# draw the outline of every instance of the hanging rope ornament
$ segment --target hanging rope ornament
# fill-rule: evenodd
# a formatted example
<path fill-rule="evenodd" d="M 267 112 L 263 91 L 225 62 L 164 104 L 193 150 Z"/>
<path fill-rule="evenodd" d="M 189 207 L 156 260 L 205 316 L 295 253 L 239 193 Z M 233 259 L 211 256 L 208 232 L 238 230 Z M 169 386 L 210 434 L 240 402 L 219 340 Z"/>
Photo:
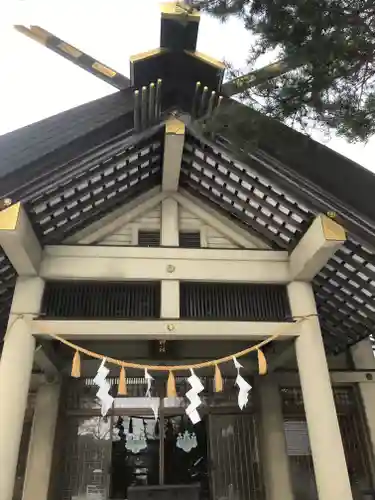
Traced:
<path fill-rule="evenodd" d="M 126 375 L 125 368 L 121 366 L 119 378 L 118 390 L 117 394 L 120 396 L 124 395 L 126 396 L 128 394 L 126 380 Z"/>
<path fill-rule="evenodd" d="M 114 399 L 109 393 L 110 389 L 110 385 L 106 378 L 108 375 L 110 370 L 105 366 L 106 359 L 104 358 L 101 364 L 93 381 L 95 385 L 99 386 L 99 389 L 96 395 L 101 403 L 101 413 L 103 417 L 106 416 L 114 401 Z"/>
<path fill-rule="evenodd" d="M 191 388 L 186 395 L 190 402 L 186 412 L 193 425 L 201 420 L 197 409 L 202 402 L 198 394 L 205 388 L 193 370 L 214 367 L 215 371 L 214 378 L 214 386 L 215 392 L 221 392 L 224 387 L 222 375 L 219 366 L 222 363 L 233 361 L 237 372 L 235 384 L 239 387 L 238 404 L 241 410 L 245 407 L 248 401 L 248 395 L 252 387 L 240 374 L 241 365 L 236 358 L 245 356 L 252 352 L 257 351 L 259 375 L 267 374 L 267 361 L 262 348 L 266 345 L 286 334 L 289 330 L 294 329 L 300 323 L 309 318 L 319 316 L 315 314 L 302 316 L 288 318 L 288 323 L 281 325 L 276 332 L 260 342 L 236 353 L 212 360 L 208 360 L 193 364 L 169 365 L 148 365 L 125 361 L 105 356 L 77 345 L 59 335 L 51 333 L 38 323 L 39 331 L 64 344 L 75 350 L 72 365 L 71 376 L 76 377 L 81 377 L 81 364 L 80 353 L 102 361 L 94 381 L 99 387 L 97 395 L 101 402 L 102 408 L 102 415 L 106 415 L 113 402 L 113 397 L 109 394 L 110 386 L 106 379 L 109 369 L 104 366 L 105 362 L 111 363 L 120 367 L 118 395 L 127 395 L 126 376 L 125 368 L 144 370 L 147 386 L 146 395 L 150 400 L 150 405 L 157 420 L 159 409 L 159 398 L 151 397 L 151 386 L 153 378 L 148 371 L 168 372 L 167 397 L 177 397 L 176 384 L 174 372 L 190 370 L 191 375 L 188 379 Z M 16 321 L 21 319 L 25 321 L 24 314 L 19 314 L 10 327 L 11 329 Z M 289 322 L 291 318 L 294 322 Z"/>
<path fill-rule="evenodd" d="M 262 350 L 258 348 L 257 350 L 258 356 L 258 365 L 259 375 L 266 375 L 267 373 L 267 361 L 265 356 Z"/>
<path fill-rule="evenodd" d="M 264 340 L 241 351 L 217 359 L 205 361 L 193 364 L 169 365 L 149 365 L 125 361 L 103 355 L 87 349 L 71 342 L 58 334 L 54 334 L 45 329 L 39 322 L 38 327 L 41 332 L 81 353 L 93 358 L 102 360 L 105 359 L 109 363 L 126 368 L 167 372 L 181 371 L 193 369 L 198 369 L 210 367 L 233 360 L 233 357 L 240 358 L 254 351 L 258 351 L 258 360 L 262 358 L 262 366 L 264 366 L 265 357 L 263 353 L 260 349 L 285 334 L 288 330 L 293 329 L 300 323 L 305 320 L 312 317 L 317 317 L 317 314 L 309 315 L 291 318 L 296 321 L 283 325 L 273 334 Z M 24 315 L 20 314 L 17 319 L 23 319 Z"/>
<path fill-rule="evenodd" d="M 238 362 L 238 360 L 234 357 L 233 356 L 233 360 L 236 370 L 237 368 L 237 375 L 235 383 L 235 385 L 237 385 L 239 389 L 238 398 L 238 404 L 240 409 L 242 410 L 246 405 L 248 401 L 248 396 L 249 392 L 252 388 L 250 384 L 240 375 L 240 369 L 244 367 Z"/>
<path fill-rule="evenodd" d="M 74 355 L 72 363 L 71 376 L 75 378 L 80 378 L 81 374 L 81 365 L 80 354 L 78 350 L 77 349 Z"/>
<path fill-rule="evenodd" d="M 169 398 L 173 398 L 177 397 L 177 394 L 176 385 L 174 373 L 171 370 L 169 373 L 167 384 L 167 397 Z"/>
<path fill-rule="evenodd" d="M 223 390 L 223 380 L 221 372 L 219 367 L 216 363 L 215 367 L 214 382 L 214 388 L 215 392 L 222 392 Z"/>
<path fill-rule="evenodd" d="M 200 421 L 201 419 L 197 409 L 201 404 L 202 402 L 198 394 L 203 391 L 204 387 L 198 376 L 194 373 L 193 369 L 190 369 L 191 375 L 188 379 L 189 384 L 191 385 L 191 389 L 186 393 L 186 397 L 189 399 L 190 403 L 188 407 L 187 407 L 185 411 L 191 421 L 194 425 Z"/>

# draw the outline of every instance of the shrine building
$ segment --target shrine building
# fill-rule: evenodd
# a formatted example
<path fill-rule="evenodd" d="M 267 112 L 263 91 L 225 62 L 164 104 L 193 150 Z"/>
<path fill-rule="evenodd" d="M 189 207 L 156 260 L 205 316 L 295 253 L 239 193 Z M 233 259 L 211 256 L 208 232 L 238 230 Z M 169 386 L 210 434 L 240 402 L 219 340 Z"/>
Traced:
<path fill-rule="evenodd" d="M 0 500 L 346 500 L 373 500 L 375 496 L 375 361 L 372 340 L 375 330 L 375 174 L 285 125 L 259 114 L 234 98 L 233 82 L 224 82 L 225 65 L 196 50 L 200 13 L 186 5 L 162 4 L 160 48 L 131 57 L 129 79 L 38 27 L 16 29 L 118 88 L 118 92 L 0 136 Z"/>

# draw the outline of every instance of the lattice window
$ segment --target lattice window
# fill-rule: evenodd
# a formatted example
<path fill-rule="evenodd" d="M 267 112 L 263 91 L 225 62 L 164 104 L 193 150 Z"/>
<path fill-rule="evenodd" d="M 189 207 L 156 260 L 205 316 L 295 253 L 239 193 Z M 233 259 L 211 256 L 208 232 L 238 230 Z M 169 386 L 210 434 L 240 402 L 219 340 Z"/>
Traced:
<path fill-rule="evenodd" d="M 183 248 L 200 248 L 201 246 L 201 236 L 200 231 L 184 231 L 179 233 L 179 246 Z"/>
<path fill-rule="evenodd" d="M 160 231 L 148 231 L 142 230 L 138 232 L 138 245 L 142 247 L 159 247 L 160 245 Z"/>
<path fill-rule="evenodd" d="M 180 299 L 181 319 L 240 321 L 287 321 L 290 316 L 290 311 L 286 288 L 282 285 L 240 284 L 230 283 L 210 283 L 180 282 Z"/>
<path fill-rule="evenodd" d="M 160 282 L 87 282 L 65 281 L 62 282 L 47 282 L 45 288 L 41 307 L 42 314 L 46 317 L 78 319 L 88 318 L 103 319 L 131 319 L 160 318 Z"/>

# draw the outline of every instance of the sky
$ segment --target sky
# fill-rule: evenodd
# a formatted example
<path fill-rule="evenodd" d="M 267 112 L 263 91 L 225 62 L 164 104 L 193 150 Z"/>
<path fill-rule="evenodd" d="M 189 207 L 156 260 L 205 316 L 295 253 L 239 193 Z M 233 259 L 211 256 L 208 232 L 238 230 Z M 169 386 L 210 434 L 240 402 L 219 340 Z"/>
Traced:
<path fill-rule="evenodd" d="M 129 56 L 159 47 L 160 25 L 160 1 L 153 0 L 0 0 L 0 135 L 116 91 L 114 88 L 37 43 L 13 30 L 13 24 L 37 24 L 124 75 L 129 76 Z M 244 68 L 251 35 L 245 31 L 240 20 L 231 19 L 223 25 L 216 19 L 203 15 L 200 24 L 197 50 L 218 59 L 232 63 L 237 68 Z M 375 136 L 365 144 L 350 144 L 336 137 L 328 138 L 316 132 L 312 137 L 338 152 L 375 172 Z"/>

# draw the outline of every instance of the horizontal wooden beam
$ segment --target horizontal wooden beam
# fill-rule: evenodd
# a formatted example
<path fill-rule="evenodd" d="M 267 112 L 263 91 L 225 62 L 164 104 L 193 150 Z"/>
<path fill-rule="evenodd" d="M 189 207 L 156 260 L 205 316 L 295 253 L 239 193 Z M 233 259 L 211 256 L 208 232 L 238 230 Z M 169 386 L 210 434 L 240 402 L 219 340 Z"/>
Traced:
<path fill-rule="evenodd" d="M 94 246 L 52 246 L 46 247 L 39 276 L 47 280 L 79 279 L 84 280 L 163 280 L 222 281 L 264 283 L 287 283 L 289 279 L 289 265 L 287 253 L 278 251 L 202 249 L 161 248 L 108 247 Z"/>
<path fill-rule="evenodd" d="M 344 228 L 331 219 L 324 215 L 319 215 L 313 222 L 296 247 L 291 254 L 290 259 L 291 280 L 311 281 L 320 271 L 324 267 L 328 261 L 346 240 L 346 236 Z"/>
<path fill-rule="evenodd" d="M 94 246 L 46 245 L 44 252 L 44 257 L 95 257 L 99 258 L 108 257 L 116 259 L 119 258 L 131 258 L 138 257 L 142 259 L 158 259 L 171 258 L 183 260 L 228 260 L 253 261 L 264 262 L 288 263 L 288 252 L 284 251 L 265 250 L 227 249 L 218 249 L 212 248 L 208 249 L 196 248 L 156 247 L 122 247 Z"/>
<path fill-rule="evenodd" d="M 375 384 L 375 374 L 363 371 L 350 371 L 330 370 L 330 376 L 332 384 L 337 385 L 345 385 L 358 383 L 362 383 Z M 280 387 L 300 387 L 300 382 L 298 371 L 292 372 L 293 371 L 285 372 L 281 370 L 276 372 L 269 376 L 274 378 L 274 380 L 278 383 Z M 373 376 L 371 380 L 368 376 L 369 374 Z"/>
<path fill-rule="evenodd" d="M 9 260 L 19 276 L 35 276 L 38 274 L 42 253 L 41 246 L 36 236 L 26 213 L 19 202 L 0 211 L 0 245 L 3 249 Z"/>
<path fill-rule="evenodd" d="M 32 334 L 49 337 L 49 334 L 55 334 L 72 339 L 97 340 L 101 339 L 110 340 L 118 340 L 137 339 L 141 340 L 156 339 L 165 339 L 169 340 L 184 339 L 220 339 L 243 340 L 247 339 L 251 341 L 264 339 L 280 331 L 280 340 L 293 338 L 299 335 L 301 325 L 295 325 L 291 323 L 263 322 L 236 322 L 214 321 L 155 320 L 145 321 L 108 321 L 86 320 L 77 321 L 69 320 L 51 320 L 33 319 L 32 324 Z"/>

